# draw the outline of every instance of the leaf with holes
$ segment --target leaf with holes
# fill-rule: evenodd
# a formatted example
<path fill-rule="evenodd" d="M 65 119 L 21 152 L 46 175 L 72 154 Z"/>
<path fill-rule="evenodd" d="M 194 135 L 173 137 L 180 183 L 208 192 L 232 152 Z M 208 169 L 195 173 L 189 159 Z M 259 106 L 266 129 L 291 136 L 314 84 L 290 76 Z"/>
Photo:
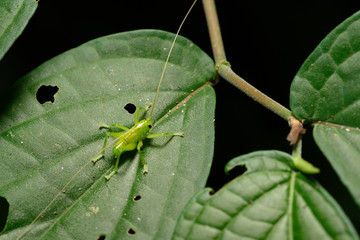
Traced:
<path fill-rule="evenodd" d="M 0 28 L 0 60 L 2 58 L 14 42 L 19 36 L 25 27 L 35 11 L 37 7 L 38 3 L 34 0 L 2 0 L 0 3 L 0 23 L 1 21 Z"/>
<path fill-rule="evenodd" d="M 358 183 L 360 182 L 360 171 L 357 170 L 360 163 L 360 140 L 359 136 L 360 118 L 360 11 L 343 22 L 328 35 L 319 45 L 307 59 L 295 77 L 291 87 L 290 99 L 293 112 L 299 119 L 303 119 L 307 122 L 315 124 L 314 137 L 318 145 L 354 198 L 358 205 L 360 205 L 360 188 Z"/>
<path fill-rule="evenodd" d="M 179 219 L 173 236 L 175 240 L 186 239 L 288 239 L 358 239 L 357 233 L 339 206 L 325 190 L 316 182 L 309 179 L 301 173 L 294 170 L 292 156 L 279 151 L 259 151 L 238 157 L 227 163 L 226 172 L 238 166 L 244 166 L 248 169 L 243 175 L 236 178 L 214 194 L 210 194 L 211 189 L 206 189 L 199 192 L 189 201 Z"/>
<path fill-rule="evenodd" d="M 98 129 L 99 123 L 115 123 L 130 127 L 134 124 L 134 117 L 125 106 L 129 103 L 144 108 L 147 101 L 153 101 L 163 66 L 174 35 L 166 32 L 151 30 L 141 30 L 112 35 L 97 39 L 64 53 L 45 63 L 21 79 L 7 95 L 2 97 L 0 111 L 1 132 L 0 147 L 2 154 L 0 161 L 0 195 L 10 203 L 7 225 L 0 239 L 12 239 L 26 232 L 23 239 L 96 239 L 100 237 L 123 239 L 130 235 L 134 239 L 167 239 L 171 236 L 178 216 L 189 198 L 205 184 L 211 164 L 214 139 L 214 112 L 215 98 L 213 89 L 207 85 L 214 76 L 214 62 L 189 40 L 179 37 L 175 45 L 158 98 L 152 120 L 154 124 L 152 133 L 184 131 L 184 137 L 165 137 L 144 141 L 143 151 L 150 172 L 144 176 L 136 151 L 124 153 L 121 157 L 121 165 L 117 174 L 107 181 L 103 177 L 115 166 L 111 148 L 107 148 L 105 158 L 93 165 L 89 160 L 100 151 L 106 131 Z M 91 163 L 85 166 L 66 189 L 27 231 L 29 224 L 52 200 L 70 178 L 86 163 Z M 45 101 L 42 105 L 36 96 L 45 95 Z"/>

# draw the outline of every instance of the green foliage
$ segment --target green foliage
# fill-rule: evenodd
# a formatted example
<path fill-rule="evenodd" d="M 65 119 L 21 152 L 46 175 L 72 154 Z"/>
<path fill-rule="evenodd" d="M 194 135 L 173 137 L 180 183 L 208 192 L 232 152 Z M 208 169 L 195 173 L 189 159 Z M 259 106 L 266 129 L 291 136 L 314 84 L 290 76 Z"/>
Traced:
<path fill-rule="evenodd" d="M 203 189 L 209 174 L 214 148 L 214 116 L 215 98 L 214 91 L 207 83 L 215 78 L 213 61 L 189 40 L 179 37 L 171 56 L 152 119 L 155 124 L 152 133 L 184 131 L 186 137 L 165 137 L 145 141 L 143 150 L 150 172 L 144 176 L 136 151 L 121 155 L 121 165 L 118 172 L 109 182 L 103 178 L 113 167 L 114 161 L 110 145 L 107 149 L 105 158 L 93 165 L 90 161 L 101 149 L 105 131 L 97 129 L 99 123 L 116 123 L 131 127 L 135 117 L 122 108 L 129 103 L 144 107 L 147 101 L 153 101 L 158 82 L 174 35 L 166 32 L 151 30 L 143 30 L 116 34 L 96 39 L 64 53 L 43 64 L 19 80 L 0 100 L 0 203 L 7 201 L 10 205 L 6 227 L 0 235 L 0 239 L 13 239 L 26 233 L 22 239 L 96 239 L 102 237 L 109 239 L 171 239 L 259 239 L 358 239 L 356 232 L 340 207 L 319 183 L 303 174 L 318 173 L 319 169 L 307 162 L 298 154 L 291 155 L 277 151 L 260 151 L 237 157 L 227 164 L 226 172 L 238 166 L 245 166 L 248 170 L 211 196 L 209 189 Z M 324 39 L 304 63 L 295 77 L 290 90 L 290 104 L 295 117 L 315 127 L 313 132 L 316 142 L 358 204 L 360 204 L 359 170 L 360 140 L 360 12 L 342 23 Z M 34 0 L 2 0 L 0 4 L 0 60 L 21 33 L 37 6 Z M 40 103 L 36 96 L 42 85 L 59 88 L 52 102 Z M 34 224 L 30 224 L 42 210 L 45 210 Z M 71 180 L 64 193 L 60 190 Z"/>
<path fill-rule="evenodd" d="M 300 173 L 295 171 L 292 156 L 279 151 L 259 151 L 238 157 L 230 161 L 226 167 L 226 173 L 237 166 L 244 166 L 248 169 L 243 175 L 234 179 L 213 195 L 208 194 L 211 190 L 205 189 L 196 194 L 188 203 L 178 221 L 177 227 L 174 232 L 173 239 L 291 239 L 358 239 L 356 232 L 350 222 L 337 204 L 321 185 Z"/>
<path fill-rule="evenodd" d="M 105 132 L 97 128 L 99 123 L 117 123 L 131 127 L 135 117 L 122 108 L 128 103 L 144 107 L 146 102 L 153 100 L 163 65 L 174 35 L 166 32 L 146 30 L 112 35 L 94 40 L 58 56 L 37 68 L 18 81 L 8 95 L 2 98 L 0 147 L 2 154 L 0 161 L 0 195 L 5 197 L 10 204 L 8 223 L 0 239 L 12 238 L 19 235 L 48 204 L 74 174 L 101 149 Z M 122 164 L 118 173 L 108 182 L 103 177 L 114 165 L 111 148 L 107 148 L 106 159 L 86 166 L 82 171 L 36 223 L 31 226 L 31 232 L 25 235 L 25 239 L 43 238 L 60 239 L 94 239 L 101 235 L 124 239 L 134 230 L 136 239 L 157 237 L 166 239 L 173 232 L 177 217 L 189 198 L 204 186 L 210 169 L 214 142 L 214 90 L 204 84 L 214 77 L 214 65 L 211 59 L 189 40 L 180 37 L 175 46 L 158 99 L 152 120 L 157 123 L 152 132 L 184 131 L 185 137 L 166 137 L 145 141 L 143 151 L 149 167 L 149 174 L 143 175 L 136 152 L 122 155 Z M 54 103 L 38 104 L 35 95 L 41 85 L 58 86 Z M 191 94 L 192 98 L 168 113 L 176 104 Z M 163 121 L 157 121 L 164 116 Z"/>
<path fill-rule="evenodd" d="M 360 122 L 360 11 L 343 22 L 328 35 L 318 46 L 303 64 L 292 83 L 290 95 L 291 108 L 297 117 L 315 125 L 314 137 L 318 145 L 354 198 L 358 205 L 360 205 L 360 175 L 357 169 L 360 163 L 359 130 Z"/>
<path fill-rule="evenodd" d="M 2 58 L 11 46 L 21 33 L 27 24 L 36 9 L 38 4 L 35 0 L 0 0 L 0 17 L 1 21 L 0 28 L 0 60 Z"/>

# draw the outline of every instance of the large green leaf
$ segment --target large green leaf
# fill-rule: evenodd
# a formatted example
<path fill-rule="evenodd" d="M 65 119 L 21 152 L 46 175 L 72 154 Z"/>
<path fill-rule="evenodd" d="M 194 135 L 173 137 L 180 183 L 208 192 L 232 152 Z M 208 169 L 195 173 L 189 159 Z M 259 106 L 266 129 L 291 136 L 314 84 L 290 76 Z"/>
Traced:
<path fill-rule="evenodd" d="M 278 151 L 259 151 L 235 158 L 226 165 L 226 172 L 237 166 L 244 166 L 248 169 L 243 175 L 234 179 L 217 192 L 211 196 L 209 189 L 202 190 L 193 197 L 186 206 L 178 221 L 174 234 L 173 239 L 257 239 L 302 239 L 306 240 L 313 239 L 358 239 L 356 232 L 344 213 L 330 195 L 316 182 L 309 179 L 301 173 L 294 171 L 292 156 Z"/>
<path fill-rule="evenodd" d="M 330 162 L 339 176 L 351 193 L 358 204 L 360 205 L 360 189 L 358 185 L 360 181 L 359 167 L 360 163 L 360 148 L 352 146 L 359 146 L 360 142 L 358 137 L 360 124 L 360 11 L 343 22 L 336 28 L 324 39 L 303 64 L 292 83 L 290 96 L 291 108 L 297 117 L 311 123 L 318 124 L 325 124 L 326 126 L 315 126 L 314 136 L 318 145 Z M 344 129 L 338 139 L 328 136 L 334 134 L 340 130 L 337 129 Z M 344 149 L 351 149 L 351 152 L 344 154 Z"/>
<path fill-rule="evenodd" d="M 0 60 L 2 58 L 11 46 L 21 33 L 25 27 L 35 11 L 38 5 L 37 1 L 33 0 L 1 0 L 0 3 Z"/>
<path fill-rule="evenodd" d="M 0 196 L 5 197 L 10 204 L 7 226 L 0 239 L 12 239 L 30 229 L 23 239 L 96 239 L 100 236 L 119 239 L 140 239 L 169 238 L 174 228 L 176 220 L 187 200 L 205 184 L 210 169 L 213 152 L 214 134 L 213 124 L 215 99 L 214 90 L 205 83 L 214 77 L 214 65 L 211 59 L 189 40 L 179 37 L 173 51 L 158 98 L 152 120 L 155 124 L 152 133 L 184 131 L 185 137 L 163 137 L 144 142 L 144 156 L 148 163 L 149 173 L 144 176 L 135 151 L 121 155 L 122 164 L 117 174 L 108 181 L 103 178 L 114 165 L 113 155 L 108 147 L 104 160 L 87 165 L 35 224 L 28 228 L 29 224 L 50 202 L 72 176 L 101 149 L 105 131 L 97 129 L 99 123 L 116 123 L 131 127 L 135 117 L 122 108 L 128 103 L 144 107 L 147 101 L 153 100 L 164 62 L 174 35 L 169 33 L 153 30 L 142 30 L 112 35 L 94 40 L 67 52 L 45 63 L 21 79 L 8 94 L 1 99 L 2 104 L 0 122 L 1 133 L 0 146 L 2 155 L 0 161 Z M 34 96 L 41 85 L 58 86 L 54 103 L 40 104 Z M 186 102 L 177 104 L 187 97 Z"/>

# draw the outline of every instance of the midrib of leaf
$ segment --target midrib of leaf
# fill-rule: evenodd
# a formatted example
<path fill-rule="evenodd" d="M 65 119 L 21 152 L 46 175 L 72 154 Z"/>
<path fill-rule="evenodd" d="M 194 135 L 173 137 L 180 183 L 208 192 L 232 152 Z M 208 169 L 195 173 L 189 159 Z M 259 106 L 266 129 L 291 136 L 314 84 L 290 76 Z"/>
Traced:
<path fill-rule="evenodd" d="M 294 204 L 295 188 L 296 176 L 296 172 L 292 171 L 291 174 L 289 188 L 289 194 L 288 198 L 289 200 L 287 212 L 288 218 L 288 239 L 293 239 L 293 208 Z"/>

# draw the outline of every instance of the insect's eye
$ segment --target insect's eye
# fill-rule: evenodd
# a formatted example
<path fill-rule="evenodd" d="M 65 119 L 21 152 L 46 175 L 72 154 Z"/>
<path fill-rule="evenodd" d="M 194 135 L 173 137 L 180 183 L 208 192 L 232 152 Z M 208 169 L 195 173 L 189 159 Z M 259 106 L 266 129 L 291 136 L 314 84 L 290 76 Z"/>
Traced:
<path fill-rule="evenodd" d="M 150 129 L 151 127 L 152 129 L 152 125 L 148 125 Z"/>

